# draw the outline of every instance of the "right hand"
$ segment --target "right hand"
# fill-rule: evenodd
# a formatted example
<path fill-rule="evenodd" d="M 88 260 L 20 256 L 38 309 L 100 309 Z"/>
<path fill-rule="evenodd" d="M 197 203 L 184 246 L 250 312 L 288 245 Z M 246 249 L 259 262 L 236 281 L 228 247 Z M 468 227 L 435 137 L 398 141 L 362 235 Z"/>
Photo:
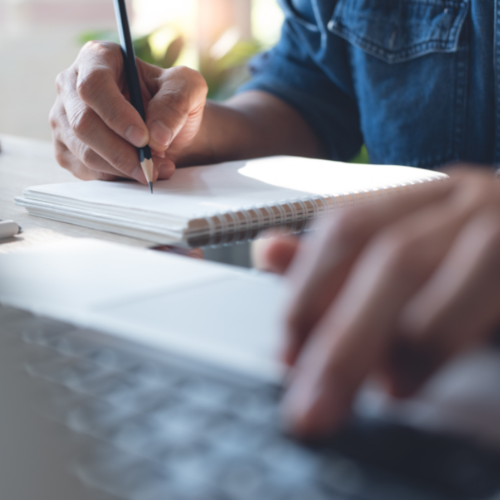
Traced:
<path fill-rule="evenodd" d="M 146 124 L 128 100 L 123 69 L 123 59 L 120 46 L 114 43 L 100 42 L 89 42 L 82 49 L 75 63 L 68 69 L 58 75 L 56 82 L 58 96 L 50 114 L 50 123 L 53 131 L 56 157 L 59 164 L 81 179 L 112 180 L 119 177 L 132 178 L 143 183 L 147 183 L 139 163 L 137 148 L 149 144 L 152 150 L 155 168 L 155 179 L 168 179 L 174 172 L 177 163 L 197 149 L 195 143 L 206 141 L 200 134 L 200 129 L 206 102 L 207 84 L 199 72 L 183 67 L 165 70 L 136 59 L 146 114 Z"/>

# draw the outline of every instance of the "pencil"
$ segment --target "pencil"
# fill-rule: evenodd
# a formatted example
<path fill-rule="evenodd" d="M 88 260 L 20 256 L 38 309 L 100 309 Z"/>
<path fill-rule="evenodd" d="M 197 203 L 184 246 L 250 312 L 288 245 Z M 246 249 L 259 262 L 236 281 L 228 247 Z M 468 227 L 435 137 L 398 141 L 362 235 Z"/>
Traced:
<path fill-rule="evenodd" d="M 145 113 L 135 56 L 130 30 L 126 7 L 125 0 L 114 0 L 114 5 L 123 57 L 125 74 L 130 97 L 130 102 L 139 113 L 145 122 Z M 151 193 L 153 193 L 153 162 L 150 147 L 147 145 L 138 149 L 140 163 L 150 188 Z"/>

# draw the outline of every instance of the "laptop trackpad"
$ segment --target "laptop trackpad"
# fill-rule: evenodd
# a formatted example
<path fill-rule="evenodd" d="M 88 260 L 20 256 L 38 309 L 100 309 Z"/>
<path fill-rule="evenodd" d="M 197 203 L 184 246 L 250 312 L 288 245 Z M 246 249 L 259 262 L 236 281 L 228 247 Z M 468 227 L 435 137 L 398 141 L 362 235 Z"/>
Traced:
<path fill-rule="evenodd" d="M 237 277 L 225 277 L 174 290 L 152 294 L 129 302 L 109 306 L 98 312 L 101 325 L 111 326 L 120 335 L 159 348 L 176 351 L 220 364 L 261 377 L 279 380 L 282 369 L 278 361 L 278 353 L 280 339 L 281 305 L 284 294 L 284 285 L 280 280 L 258 278 L 242 275 Z"/>

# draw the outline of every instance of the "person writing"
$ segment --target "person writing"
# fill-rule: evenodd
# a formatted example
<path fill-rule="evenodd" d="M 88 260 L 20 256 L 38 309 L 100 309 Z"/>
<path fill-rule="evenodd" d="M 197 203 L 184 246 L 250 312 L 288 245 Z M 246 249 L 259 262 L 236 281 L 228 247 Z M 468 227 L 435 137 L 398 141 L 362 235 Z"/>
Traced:
<path fill-rule="evenodd" d="M 120 47 L 114 44 L 93 41 L 85 46 L 72 66 L 57 77 L 58 96 L 50 117 L 58 162 L 80 178 L 111 180 L 122 176 L 146 183 L 134 149 L 149 144 L 154 153 L 155 178 L 169 179 L 176 167 L 279 154 L 348 160 L 366 143 L 372 162 L 435 168 L 451 162 L 464 162 L 447 182 L 426 185 L 413 191 L 344 211 L 325 220 L 321 229 L 303 240 L 285 236 L 262 244 L 255 257 L 260 267 L 287 275 L 292 289 L 285 326 L 284 360 L 294 368 L 283 408 L 290 427 L 300 436 L 321 435 L 341 424 L 361 383 L 369 376 L 379 376 L 391 394 L 402 398 L 415 392 L 439 367 L 461 352 L 489 339 L 500 320 L 500 185 L 493 175 L 500 158 L 500 94 L 496 76 L 500 73 L 494 3 L 478 1 L 375 0 L 368 2 L 341 0 L 281 0 L 286 18 L 278 45 L 252 62 L 253 79 L 234 97 L 222 104 L 206 101 L 207 84 L 198 72 L 180 67 L 165 70 L 137 61 L 147 114 L 145 124 L 127 100 Z"/>

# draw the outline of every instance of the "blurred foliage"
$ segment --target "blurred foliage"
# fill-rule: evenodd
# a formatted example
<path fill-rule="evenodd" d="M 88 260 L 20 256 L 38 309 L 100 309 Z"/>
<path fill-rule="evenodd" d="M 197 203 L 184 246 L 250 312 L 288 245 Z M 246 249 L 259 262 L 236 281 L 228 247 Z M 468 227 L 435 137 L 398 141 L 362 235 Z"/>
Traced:
<path fill-rule="evenodd" d="M 232 43 L 229 39 L 230 46 L 221 52 L 212 50 L 217 44 L 200 54 L 199 63 L 199 70 L 206 80 L 209 88 L 208 98 L 222 100 L 233 94 L 237 87 L 246 81 L 250 77 L 246 64 L 250 58 L 262 50 L 262 46 L 254 40 L 246 41 L 236 39 Z M 185 48 L 185 41 L 181 34 L 176 35 L 159 54 L 154 45 L 155 36 L 163 27 L 154 32 L 143 36 L 134 38 L 133 43 L 136 56 L 146 62 L 164 68 L 170 68 L 176 64 Z M 82 45 L 93 40 L 109 41 L 119 43 L 118 33 L 111 31 L 88 31 L 79 36 L 79 41 Z"/>
<path fill-rule="evenodd" d="M 253 40 L 249 41 L 237 40 L 226 53 L 218 57 L 213 55 L 210 51 L 201 55 L 200 60 L 200 71 L 206 80 L 209 88 L 209 92 L 208 97 L 216 100 L 223 100 L 233 95 L 237 88 L 250 78 L 250 74 L 247 67 L 247 63 L 249 59 L 259 53 L 262 49 L 261 45 L 257 42 Z"/>
<path fill-rule="evenodd" d="M 365 145 L 364 144 L 358 153 L 351 161 L 351 163 L 368 164 L 370 163 L 369 156 L 367 149 Z"/>

